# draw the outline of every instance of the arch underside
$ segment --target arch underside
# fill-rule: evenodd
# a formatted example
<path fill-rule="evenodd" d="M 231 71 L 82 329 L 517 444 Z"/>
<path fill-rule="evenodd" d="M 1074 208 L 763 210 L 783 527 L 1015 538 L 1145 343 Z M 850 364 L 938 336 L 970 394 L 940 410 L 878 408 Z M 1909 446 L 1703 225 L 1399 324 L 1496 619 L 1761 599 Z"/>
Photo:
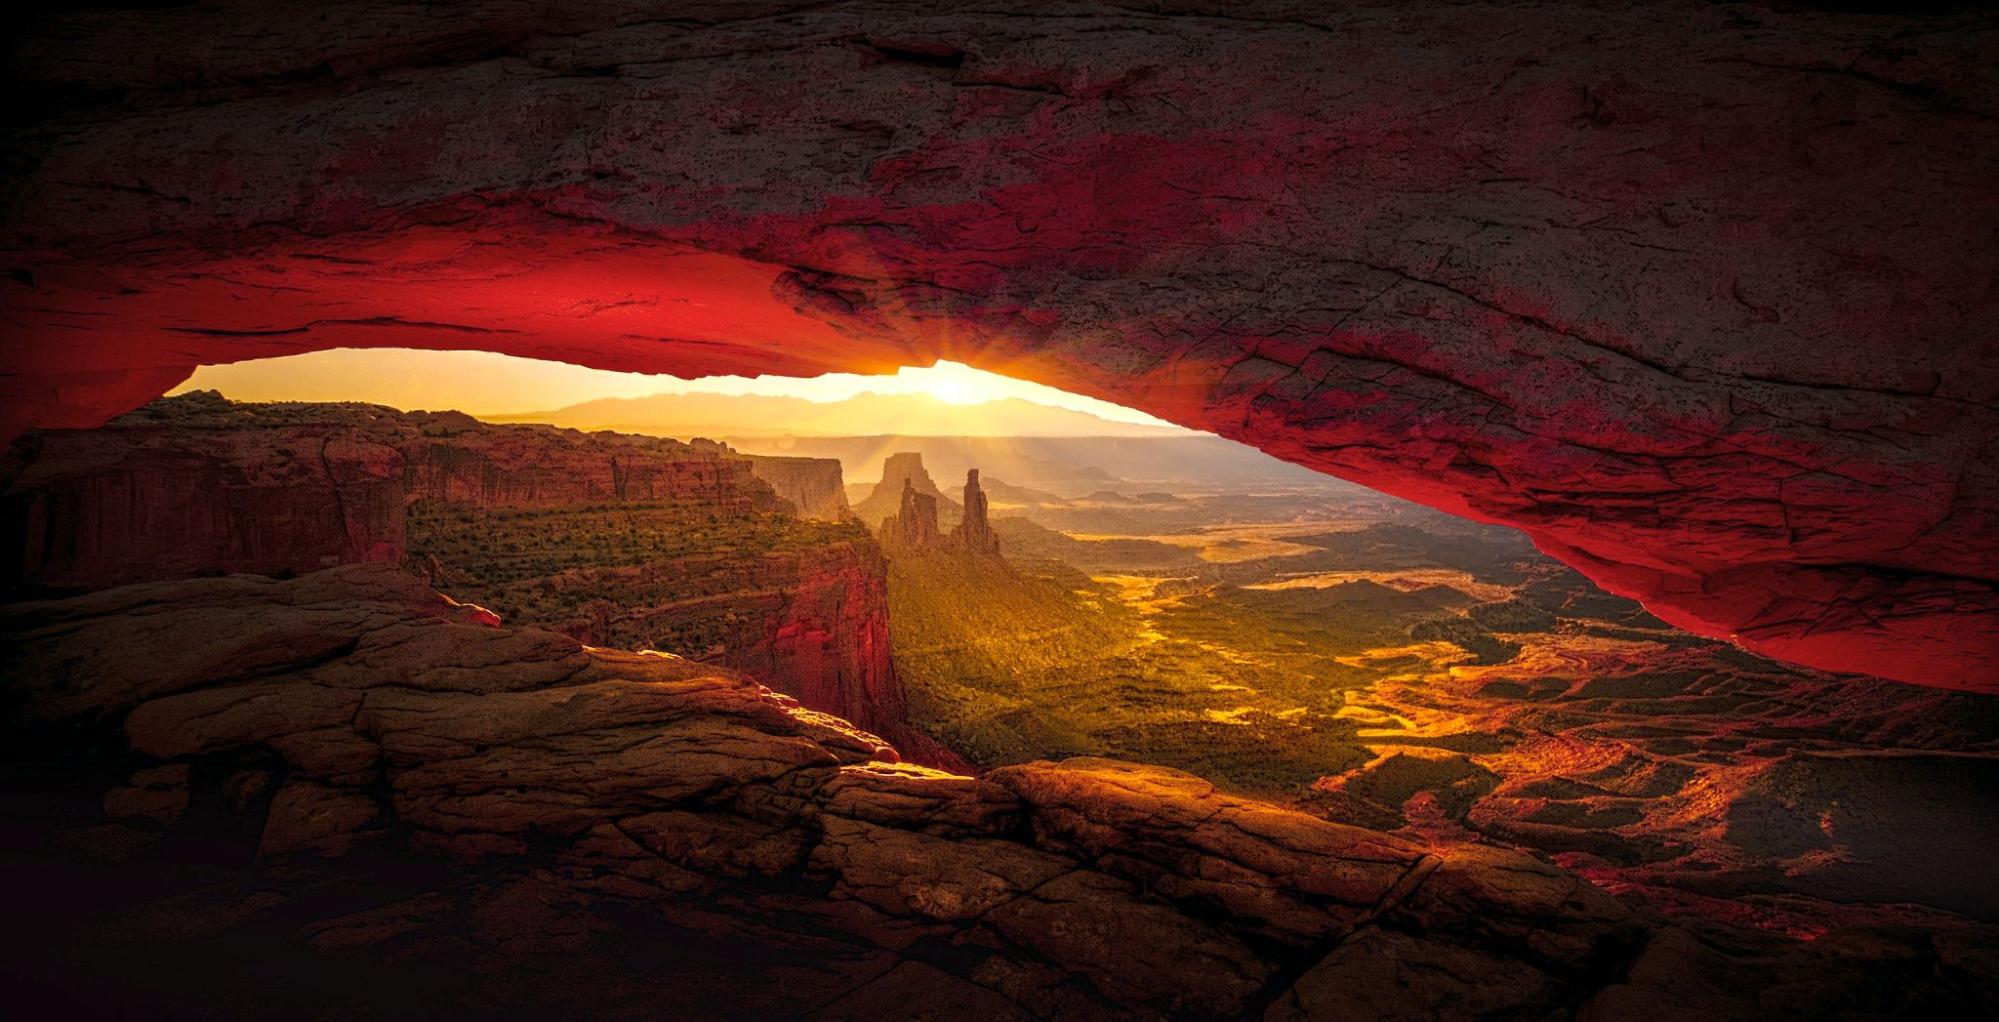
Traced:
<path fill-rule="evenodd" d="M 468 50 L 461 25 L 421 11 L 349 12 L 338 36 L 288 33 L 284 7 L 78 15 L 24 41 L 15 72 L 41 112 L 17 131 L 7 187 L 3 429 L 90 426 L 164 392 L 197 365 L 333 347 L 475 348 L 613 369 L 679 374 L 875 371 L 944 358 L 1114 401 L 1441 509 L 1525 529 L 1543 549 L 1677 625 L 1801 664 L 1933 685 L 1999 691 L 1999 412 L 1990 251 L 1999 230 L 1991 33 L 1983 24 L 1791 13 L 1753 27 L 1708 4 L 1612 11 L 1521 5 L 1521 31 L 1497 41 L 1445 10 L 1262 11 L 1258 18 L 1079 7 L 1062 17 L 914 14 L 892 4 L 662 17 L 610 3 L 585 14 L 525 11 L 477 28 L 505 45 Z"/>

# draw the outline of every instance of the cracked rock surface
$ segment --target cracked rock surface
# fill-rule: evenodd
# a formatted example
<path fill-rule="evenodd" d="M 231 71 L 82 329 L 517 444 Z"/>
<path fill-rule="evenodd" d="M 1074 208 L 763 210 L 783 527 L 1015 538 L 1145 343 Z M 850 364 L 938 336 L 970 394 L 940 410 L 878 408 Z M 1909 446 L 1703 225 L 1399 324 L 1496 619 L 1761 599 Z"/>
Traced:
<path fill-rule="evenodd" d="M 1892 16 L 1665 0 L 1642 4 L 1054 4 L 1027 15 L 892 3 L 665 5 L 606 1 L 457 8 L 226 3 L 45 18 L 17 46 L 10 72 L 24 111 L 8 127 L 4 373 L 7 428 L 96 424 L 169 388 L 196 364 L 347 345 L 467 346 L 632 371 L 813 373 L 951 358 L 1122 402 L 1399 495 L 1530 532 L 1542 548 L 1676 624 L 1813 667 L 1989 691 L 1999 677 L 1999 411 L 1990 266 L 1999 213 L 1994 24 L 1987 14 Z"/>
<path fill-rule="evenodd" d="M 84 1005 L 110 1005 L 127 989 L 170 1011 L 178 982 L 203 992 L 205 1013 L 252 1013 L 303 998 L 320 1010 L 561 1010 L 589 1015 L 671 1004 L 689 1014 L 1020 1018 L 1429 1017 L 1681 1004 L 1690 984 L 1708 1017 L 1802 1004 L 1863 1003 L 1859 1017 L 1925 1008 L 1975 1010 L 1991 989 L 1992 936 L 1973 923 L 1908 939 L 1858 934 L 1832 945 L 1757 945 L 1731 960 L 1763 962 L 1795 987 L 1774 996 L 1748 975 L 1717 971 L 1714 941 L 1638 915 L 1580 877 L 1512 851 L 1470 845 L 1443 850 L 1226 795 L 1179 771 L 1100 760 L 1030 763 L 974 779 L 901 763 L 879 740 L 731 673 L 671 657 L 585 648 L 555 633 L 499 627 L 388 565 L 353 565 L 282 581 L 248 576 L 143 584 L 5 608 L 5 681 L 34 730 L 101 734 L 110 786 L 97 809 L 10 824 L 6 871 L 26 919 L 48 898 L 65 914 L 14 960 L 45 988 L 78 976 Z M 149 970 L 182 946 L 216 956 L 163 980 Z M 246 954 L 283 980 L 213 970 Z M 159 876 L 136 894 L 88 872 Z M 1869 985 L 1883 967 L 1912 974 L 1889 995 Z M 90 987 L 94 967 L 123 969 L 120 983 Z M 93 774 L 71 762 L 64 772 L 86 788 Z M 340 985 L 346 969 L 365 970 L 368 983 Z"/>

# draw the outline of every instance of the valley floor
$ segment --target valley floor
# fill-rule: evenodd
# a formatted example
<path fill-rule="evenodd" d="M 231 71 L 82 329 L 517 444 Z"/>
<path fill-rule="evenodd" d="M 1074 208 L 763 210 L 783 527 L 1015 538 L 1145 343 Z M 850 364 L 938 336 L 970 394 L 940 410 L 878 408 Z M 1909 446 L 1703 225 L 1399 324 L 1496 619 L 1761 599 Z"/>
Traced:
<path fill-rule="evenodd" d="M 1187 772 L 1100 759 L 1024 763 L 971 778 L 903 764 L 873 737 L 730 672 L 673 657 L 587 648 L 557 633 L 500 625 L 385 564 L 274 579 L 243 576 L 136 585 L 4 607 L 5 669 L 20 723 L 0 785 L 0 893 L 12 908 L 0 963 L 9 1005 L 28 1017 L 365 1018 L 1263 1019 L 1973 1017 L 1999 1010 L 1999 929 L 1966 921 L 1921 929 L 1856 923 L 1805 942 L 1714 921 L 1671 922 L 1531 855 L 1470 843 L 1439 848 L 1231 794 Z"/>
<path fill-rule="evenodd" d="M 1669 912 L 1719 918 L 1808 938 L 1853 921 L 1942 926 L 1958 916 L 1999 919 L 1999 894 L 1988 881 L 1987 852 L 1999 839 L 1999 699 L 1854 680 L 1788 667 L 1673 629 L 1536 552 L 1513 532 L 1302 491 L 1286 499 L 1181 498 L 1103 506 L 1018 507 L 999 523 L 1011 569 L 1002 573 L 937 558 L 891 560 L 890 595 L 898 663 L 915 723 L 983 767 L 1068 755 L 1110 756 L 1189 770 L 1229 790 L 1441 846 L 1483 841 L 1528 849 Z"/>

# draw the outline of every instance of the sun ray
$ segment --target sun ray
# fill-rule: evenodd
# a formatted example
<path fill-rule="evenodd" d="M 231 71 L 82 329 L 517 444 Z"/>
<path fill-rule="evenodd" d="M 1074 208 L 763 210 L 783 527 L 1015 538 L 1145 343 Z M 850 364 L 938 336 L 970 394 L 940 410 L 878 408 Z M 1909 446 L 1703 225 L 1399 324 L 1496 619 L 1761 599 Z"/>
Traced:
<path fill-rule="evenodd" d="M 796 397 L 816 402 L 839 402 L 862 394 L 926 395 L 977 415 L 979 407 L 1013 399 L 1079 412 L 1116 422 L 1171 428 L 1171 424 L 1130 408 L 947 360 L 923 367 L 904 366 L 893 375 L 829 374 L 811 378 L 722 376 L 691 379 L 606 371 L 485 352 L 379 348 L 333 350 L 201 367 L 172 394 L 211 389 L 242 401 L 347 400 L 382 404 L 406 410 L 447 407 L 466 409 L 478 415 L 515 415 L 552 410 L 592 400 L 670 394 L 715 394 Z"/>

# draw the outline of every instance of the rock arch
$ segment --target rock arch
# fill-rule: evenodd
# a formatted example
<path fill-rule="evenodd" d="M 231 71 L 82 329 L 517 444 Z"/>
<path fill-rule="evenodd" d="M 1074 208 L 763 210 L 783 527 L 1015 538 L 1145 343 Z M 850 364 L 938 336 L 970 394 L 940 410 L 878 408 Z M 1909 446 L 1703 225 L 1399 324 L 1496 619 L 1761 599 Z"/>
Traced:
<path fill-rule="evenodd" d="M 16 48 L 11 83 L 30 111 L 6 130 L 3 427 L 89 425 L 163 392 L 197 364 L 337 346 L 470 347 L 626 370 L 698 373 L 863 371 L 943 357 L 1107 398 L 1437 507 L 1526 529 L 1544 549 L 1678 624 L 1804 664 L 1942 686 L 1999 690 L 1999 354 L 1990 267 L 1999 225 L 1999 95 L 1991 20 L 1970 13 L 1911 18 L 1667 2 L 1621 10 L 1521 2 L 1494 39 L 1490 11 L 1289 4 L 1046 7 L 1039 15 L 931 14 L 895 3 L 693 5 L 679 18 L 653 4 L 522 5 L 470 22 L 446 9 L 358 6 L 315 17 L 284 3 L 75 14 L 38 23 Z"/>

